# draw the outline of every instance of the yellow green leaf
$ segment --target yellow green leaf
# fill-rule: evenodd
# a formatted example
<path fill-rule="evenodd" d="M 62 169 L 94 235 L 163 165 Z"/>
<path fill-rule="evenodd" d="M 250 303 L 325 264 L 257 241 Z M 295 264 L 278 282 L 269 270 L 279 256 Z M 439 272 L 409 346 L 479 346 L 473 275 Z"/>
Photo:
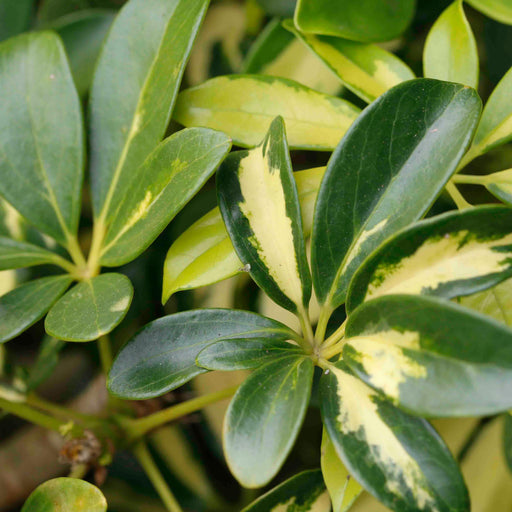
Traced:
<path fill-rule="evenodd" d="M 496 197 L 508 205 L 512 207 L 512 169 L 508 169 L 503 171 L 498 172 L 482 177 L 482 181 L 486 188 Z"/>
<path fill-rule="evenodd" d="M 471 6 L 493 19 L 506 24 L 512 25 L 512 3 L 508 0 L 466 0 Z"/>

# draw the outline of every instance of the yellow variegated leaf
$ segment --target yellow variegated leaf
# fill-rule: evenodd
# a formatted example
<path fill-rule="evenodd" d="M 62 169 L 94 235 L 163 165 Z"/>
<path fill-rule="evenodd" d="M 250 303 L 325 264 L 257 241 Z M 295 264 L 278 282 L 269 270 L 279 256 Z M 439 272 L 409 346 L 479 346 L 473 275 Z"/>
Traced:
<path fill-rule="evenodd" d="M 324 36 L 302 33 L 297 30 L 291 20 L 286 20 L 283 24 L 285 28 L 291 31 L 313 51 L 339 78 L 350 90 L 367 102 L 372 101 L 392 87 L 403 81 L 413 79 L 414 74 L 407 65 L 397 57 L 376 45 L 357 42 L 330 36 Z"/>

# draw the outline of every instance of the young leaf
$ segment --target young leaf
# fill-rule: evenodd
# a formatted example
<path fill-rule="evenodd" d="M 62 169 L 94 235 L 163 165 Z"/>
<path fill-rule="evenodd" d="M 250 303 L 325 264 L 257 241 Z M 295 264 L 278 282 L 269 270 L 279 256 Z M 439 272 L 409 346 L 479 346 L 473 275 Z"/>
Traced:
<path fill-rule="evenodd" d="M 331 508 L 328 495 L 325 490 L 321 472 L 318 470 L 309 470 L 294 476 L 271 490 L 259 498 L 250 505 L 242 510 L 242 512 L 330 512 Z"/>
<path fill-rule="evenodd" d="M 493 19 L 506 24 L 512 25 L 512 6 L 509 0 L 466 0 L 471 6 Z"/>
<path fill-rule="evenodd" d="M 230 149 L 231 143 L 228 137 L 219 132 L 203 128 L 193 128 L 180 131 L 165 140 L 152 152 L 144 163 L 126 180 L 124 196 L 117 201 L 117 209 L 112 214 L 103 245 L 101 263 L 107 266 L 119 266 L 131 261 L 147 248 L 181 209 L 210 177 Z"/>
<path fill-rule="evenodd" d="M 186 63 L 194 40 L 207 8 L 208 0 L 130 0 L 122 9 L 113 24 L 101 53 L 93 81 L 90 102 L 91 130 L 91 166 L 92 194 L 95 217 L 107 223 L 111 216 L 118 208 L 118 202 L 127 192 L 126 187 L 131 177 L 162 138 L 167 127 Z"/>
<path fill-rule="evenodd" d="M 351 282 L 347 300 L 347 310 L 352 311 L 365 300 L 391 294 L 416 294 L 433 295 L 449 298 L 471 294 L 488 288 L 512 276 L 512 209 L 498 206 L 485 206 L 469 210 L 446 213 L 412 225 L 390 239 L 367 258 Z"/>
<path fill-rule="evenodd" d="M 331 499 L 333 512 L 345 512 L 349 510 L 354 502 L 359 496 L 363 490 L 361 486 L 350 474 L 337 454 L 334 445 L 330 439 L 325 427 L 322 434 L 321 457 L 321 465 L 323 478 Z"/>
<path fill-rule="evenodd" d="M 190 289 L 211 284 L 228 278 L 242 271 L 244 267 L 237 255 L 227 232 L 218 207 L 214 208 L 188 228 L 173 244 L 168 251 L 164 265 L 162 301 L 164 304 L 174 292 L 181 290 Z M 296 172 L 293 174 L 297 187 L 302 216 L 304 237 L 309 236 L 312 224 L 314 205 L 321 180 L 325 171 L 325 166 Z"/>
<path fill-rule="evenodd" d="M 73 280 L 69 276 L 57 276 L 45 277 L 31 281 L 20 286 L 0 297 L 0 343 L 6 342 L 16 337 L 44 316 L 44 315 L 57 300 L 65 291 Z"/>
<path fill-rule="evenodd" d="M 56 263 L 57 255 L 38 246 L 29 243 L 11 239 L 0 235 L 0 270 L 14 269 L 39 265 Z"/>
<path fill-rule="evenodd" d="M 281 115 L 286 123 L 289 144 L 291 149 L 332 150 L 359 114 L 360 110 L 344 100 L 318 92 L 287 79 L 260 75 L 233 75 L 213 78 L 200 85 L 181 92 L 173 116 L 175 120 L 186 126 L 203 126 L 222 131 L 228 134 L 235 144 L 245 147 L 255 146 L 261 142 L 268 130 L 270 123 L 276 116 Z"/>
<path fill-rule="evenodd" d="M 133 399 L 143 399 L 156 397 L 178 387 L 207 370 L 196 366 L 195 360 L 199 353 L 210 344 L 225 339 L 240 339 L 263 338 L 281 340 L 295 339 L 297 335 L 283 324 L 256 314 L 242 311 L 218 309 L 204 309 L 170 315 L 149 323 L 127 342 L 114 361 L 109 376 L 108 389 L 116 396 Z"/>
<path fill-rule="evenodd" d="M 336 37 L 307 34 L 298 31 L 289 19 L 282 23 L 284 27 L 292 32 L 324 62 L 340 79 L 351 91 L 369 103 L 397 84 L 414 78 L 415 76 L 408 66 L 397 57 L 376 45 L 362 43 Z"/>
<path fill-rule="evenodd" d="M 37 228 L 64 244 L 76 234 L 79 220 L 83 171 L 83 133 L 81 109 L 62 43 L 56 34 L 49 32 L 37 32 L 19 36 L 0 44 L 0 167 L 0 194 Z"/>
<path fill-rule="evenodd" d="M 425 45 L 423 58 L 424 64 L 424 75 L 431 78 L 460 83 L 476 88 L 478 84 L 479 71 L 478 54 L 476 43 L 470 26 L 464 13 L 462 0 L 455 0 L 441 15 L 434 24 L 428 35 Z"/>
<path fill-rule="evenodd" d="M 336 36 L 356 41 L 367 42 L 373 42 L 386 41 L 398 37 L 406 28 L 413 17 L 415 5 L 414 0 L 341 0 L 337 2 L 330 0 L 298 0 L 295 12 L 295 24 L 302 32 Z"/>
<path fill-rule="evenodd" d="M 355 271 L 370 252 L 392 234 L 421 217 L 428 209 L 454 171 L 470 140 L 480 114 L 480 101 L 475 91 L 465 86 L 428 79 L 417 79 L 396 86 L 380 97 L 363 112 L 331 157 L 319 192 L 315 210 L 312 240 L 312 258 L 313 280 L 319 301 L 332 309 L 344 302 L 348 284 Z"/>
<path fill-rule="evenodd" d="M 389 295 L 364 303 L 350 315 L 346 330 L 347 340 L 343 351 L 344 359 L 360 378 L 389 397 L 394 403 L 417 415 L 437 417 L 491 415 L 512 408 L 512 340 L 512 330 L 487 317 L 447 301 L 425 296 Z"/>
<path fill-rule="evenodd" d="M 110 273 L 100 275 L 78 284 L 68 292 L 51 308 L 45 321 L 45 329 L 48 334 L 62 340 L 81 342 L 95 340 L 111 331 L 122 321 L 130 306 L 133 295 L 133 288 L 130 281 L 125 275 Z"/>
<path fill-rule="evenodd" d="M 510 206 L 512 206 L 512 168 L 485 176 L 484 183 L 488 191 L 500 200 Z"/>
<path fill-rule="evenodd" d="M 29 497 L 22 508 L 21 512 L 107 512 L 107 503 L 105 497 L 99 489 L 86 481 L 75 478 L 62 477 L 49 480 L 45 482 L 36 488 Z"/>
<path fill-rule="evenodd" d="M 232 371 L 235 370 L 259 368 L 270 359 L 275 359 L 291 355 L 299 355 L 304 352 L 300 346 L 285 341 L 262 338 L 263 339 L 237 340 L 225 340 L 213 343 L 202 350 L 196 358 L 196 364 L 201 367 L 210 370 Z"/>
<path fill-rule="evenodd" d="M 283 464 L 293 445 L 304 418 L 310 396 L 314 367 L 310 358 L 290 356 L 269 363 L 256 370 L 240 387 L 231 402 L 225 417 L 223 437 L 225 456 L 231 472 L 244 487 L 254 488 L 264 486 L 275 476 Z"/>
<path fill-rule="evenodd" d="M 311 294 L 311 282 L 305 248 L 297 189 L 293 176 L 283 121 L 279 116 L 272 123 L 266 137 L 259 146 L 251 150 L 233 153 L 223 163 L 217 174 L 218 199 L 221 212 L 232 242 L 242 262 L 249 267 L 250 274 L 260 287 L 278 304 L 292 311 L 299 311 L 307 307 Z"/>
<path fill-rule="evenodd" d="M 467 491 L 456 463 L 449 451 L 435 431 L 425 420 L 411 416 L 396 408 L 354 376 L 342 361 L 325 371 L 320 382 L 321 404 L 323 422 L 338 455 L 352 475 L 362 484 L 364 488 L 393 510 L 407 512 L 425 511 L 450 512 L 454 511 L 469 512 L 469 501 Z"/>

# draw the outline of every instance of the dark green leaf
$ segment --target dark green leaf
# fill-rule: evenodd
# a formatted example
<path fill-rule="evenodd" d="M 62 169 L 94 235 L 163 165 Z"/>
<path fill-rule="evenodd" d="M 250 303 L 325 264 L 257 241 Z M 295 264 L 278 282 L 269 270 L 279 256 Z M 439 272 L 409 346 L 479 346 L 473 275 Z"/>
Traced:
<path fill-rule="evenodd" d="M 317 34 L 332 35 L 356 41 L 369 42 L 386 41 L 397 37 L 406 29 L 414 14 L 415 0 L 339 0 L 335 2 L 331 0 L 298 0 L 295 16 L 295 23 L 302 32 L 311 32 Z"/>
<path fill-rule="evenodd" d="M 92 86 L 90 103 L 91 113 L 91 171 L 93 204 L 95 216 L 107 223 L 118 207 L 118 203 L 127 193 L 126 186 L 132 175 L 162 138 L 167 127 L 189 53 L 206 10 L 208 0 L 131 0 L 122 9 L 113 24 L 101 53 Z"/>
<path fill-rule="evenodd" d="M 58 258 L 57 255 L 38 246 L 25 242 L 19 241 L 6 237 L 0 236 L 0 270 L 14 269 L 38 265 L 55 263 Z"/>
<path fill-rule="evenodd" d="M 420 222 L 404 230 L 387 241 L 364 262 L 351 282 L 347 302 L 347 311 L 352 311 L 365 300 L 388 294 L 416 294 L 433 295 L 449 298 L 471 294 L 495 285 L 512 275 L 512 209 L 496 206 L 486 206 L 460 212 L 452 212 Z"/>
<path fill-rule="evenodd" d="M 49 336 L 45 336 L 40 346 L 36 361 L 29 371 L 28 377 L 26 380 L 26 391 L 28 392 L 34 390 L 47 379 L 52 375 L 54 370 L 57 365 L 59 358 L 59 354 L 66 344 L 65 342 L 56 339 Z"/>
<path fill-rule="evenodd" d="M 325 490 L 321 472 L 318 470 L 310 470 L 301 473 L 292 477 L 263 495 L 247 507 L 242 510 L 242 512 L 330 512 L 331 508 L 329 498 Z"/>
<path fill-rule="evenodd" d="M 311 359 L 298 356 L 292 356 L 278 359 L 265 365 L 254 372 L 240 387 L 231 402 L 226 415 L 223 432 L 225 456 L 232 473 L 243 486 L 251 488 L 261 487 L 266 484 L 277 474 L 293 445 L 304 418 L 310 395 L 314 367 Z"/>
<path fill-rule="evenodd" d="M 201 367 L 210 370 L 232 371 L 233 370 L 258 368 L 269 360 L 290 355 L 303 353 L 303 350 L 297 345 L 285 341 L 268 339 L 263 338 L 261 339 L 239 340 L 226 340 L 217 342 L 208 346 L 200 352 L 196 359 L 196 364 Z"/>
<path fill-rule="evenodd" d="M 352 374 L 342 361 L 324 371 L 320 384 L 321 406 L 323 421 L 337 453 L 352 475 L 371 493 L 391 509 L 402 512 L 434 511 L 439 512 L 469 512 L 469 501 L 464 482 L 456 463 L 449 451 L 435 431 L 425 420 L 411 416 L 396 408 Z"/>
<path fill-rule="evenodd" d="M 395 232 L 421 217 L 428 209 L 454 171 L 472 137 L 480 112 L 481 104 L 476 92 L 468 87 L 429 79 L 416 79 L 396 86 L 384 94 L 367 108 L 342 140 L 330 159 L 319 193 L 315 211 L 312 240 L 312 264 L 315 289 L 320 302 L 333 309 L 344 302 L 349 281 L 360 264 L 378 245 Z"/>
<path fill-rule="evenodd" d="M 300 208 L 296 184 L 294 180 L 282 117 L 278 117 L 272 123 L 268 133 L 261 145 L 252 150 L 236 152 L 229 156 L 222 165 L 217 175 L 217 189 L 220 209 L 232 242 L 243 264 L 248 266 L 250 274 L 262 289 L 278 304 L 293 311 L 304 311 L 311 297 L 311 282 L 305 249 Z"/>
<path fill-rule="evenodd" d="M 505 390 L 512 390 L 512 330 L 486 316 L 441 299 L 423 296 L 389 295 L 364 303 L 350 315 L 346 331 L 347 339 L 343 352 L 344 358 L 357 375 L 370 385 L 381 391 L 396 404 L 413 413 L 423 416 L 472 416 L 493 414 L 512 408 L 512 394 Z"/>
<path fill-rule="evenodd" d="M 28 28 L 33 9 L 34 0 L 0 0 L 0 42 L 24 31 Z"/>
<path fill-rule="evenodd" d="M 44 315 L 55 302 L 61 296 L 71 283 L 72 279 L 67 276 L 54 276 L 37 279 L 24 284 L 0 297 L 0 344 L 16 337 L 44 316 Z"/>
<path fill-rule="evenodd" d="M 151 244 L 172 219 L 200 188 L 212 174 L 230 149 L 231 145 L 230 139 L 222 133 L 203 128 L 191 128 L 179 132 L 168 138 L 160 144 L 126 182 L 126 193 L 117 202 L 117 208 L 113 215 L 105 238 L 101 261 L 105 266 L 119 266 L 132 260 Z"/>
<path fill-rule="evenodd" d="M 112 394 L 131 399 L 144 399 L 158 396 L 178 387 L 206 370 L 197 366 L 195 362 L 197 355 L 206 347 L 214 342 L 225 339 L 237 339 L 266 338 L 278 340 L 294 339 L 297 335 L 283 324 L 256 314 L 242 311 L 218 309 L 204 309 L 174 314 L 151 322 L 141 330 L 124 346 L 115 360 L 110 372 L 108 386 Z"/>
<path fill-rule="evenodd" d="M 63 477 L 49 480 L 40 485 L 29 497 L 22 508 L 21 512 L 107 512 L 107 502 L 101 491 L 93 485 L 83 480 Z"/>
<path fill-rule="evenodd" d="M 293 15 L 296 3 L 296 0 L 256 0 L 264 9 L 267 14 L 274 16 L 289 17 Z"/>
<path fill-rule="evenodd" d="M 80 212 L 83 165 L 83 133 L 81 109 L 62 43 L 53 32 L 39 32 L 24 35 L 8 40 L 0 45 L 0 145 L 0 193 L 31 223 L 60 242 L 65 243 L 76 234 Z"/>

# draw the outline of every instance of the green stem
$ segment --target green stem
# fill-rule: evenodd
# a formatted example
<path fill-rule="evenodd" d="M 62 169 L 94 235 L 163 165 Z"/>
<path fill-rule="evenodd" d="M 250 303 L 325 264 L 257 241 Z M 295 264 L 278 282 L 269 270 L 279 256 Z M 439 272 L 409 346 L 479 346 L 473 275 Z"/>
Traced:
<path fill-rule="evenodd" d="M 72 235 L 68 235 L 66 247 L 73 261 L 77 266 L 82 268 L 86 268 L 87 263 L 84 257 L 81 249 L 79 245 L 76 237 Z"/>
<path fill-rule="evenodd" d="M 7 412 L 41 427 L 51 430 L 59 432 L 63 425 L 62 421 L 39 411 L 24 403 L 16 402 L 11 402 L 4 399 L 0 398 L 0 408 Z"/>
<path fill-rule="evenodd" d="M 463 210 L 465 209 L 472 208 L 472 205 L 466 201 L 453 182 L 449 181 L 446 185 L 446 190 L 449 194 L 459 210 Z"/>
<path fill-rule="evenodd" d="M 169 512 L 184 512 L 164 479 L 160 471 L 154 461 L 145 443 L 141 441 L 134 446 L 133 452 L 156 490 L 165 506 Z"/>
<path fill-rule="evenodd" d="M 330 337 L 326 339 L 322 346 L 323 349 L 327 348 L 335 344 L 341 340 L 344 337 L 346 328 L 347 318 L 340 326 Z"/>
<path fill-rule="evenodd" d="M 97 341 L 100 358 L 103 371 L 106 376 L 109 372 L 112 365 L 113 359 L 112 353 L 109 336 L 105 335 L 100 337 Z"/>
<path fill-rule="evenodd" d="M 321 311 L 317 325 L 315 335 L 315 339 L 318 346 L 322 345 L 324 341 L 326 331 L 328 323 L 333 311 L 330 307 L 324 306 Z"/>
<path fill-rule="evenodd" d="M 89 269 L 90 273 L 94 276 L 98 274 L 100 269 L 100 262 L 102 247 L 106 231 L 105 225 L 101 217 L 95 220 L 93 228 L 93 234 L 92 238 L 91 247 L 87 264 Z"/>
<path fill-rule="evenodd" d="M 298 312 L 298 316 L 300 323 L 303 336 L 307 344 L 301 343 L 302 348 L 304 348 L 307 352 L 311 352 L 312 347 L 314 347 L 315 343 L 314 336 L 308 312 L 302 307 Z"/>
<path fill-rule="evenodd" d="M 484 175 L 485 176 L 475 175 L 456 175 L 451 179 L 455 183 L 470 184 L 481 185 L 485 185 L 488 177 Z"/>
<path fill-rule="evenodd" d="M 198 397 L 160 411 L 139 419 L 128 419 L 120 418 L 121 425 L 126 431 L 128 436 L 133 440 L 140 438 L 148 432 L 158 427 L 196 411 L 200 410 L 206 406 L 230 397 L 237 391 L 238 384 L 220 391 Z"/>
<path fill-rule="evenodd" d="M 325 349 L 325 347 L 322 347 L 321 356 L 322 359 L 327 360 L 342 352 L 344 344 L 344 340 L 342 340 L 337 343 L 332 346 L 332 347 Z"/>
<path fill-rule="evenodd" d="M 34 394 L 29 394 L 26 398 L 26 404 L 41 410 L 65 421 L 71 420 L 81 424 L 85 427 L 92 427 L 102 422 L 100 419 L 93 416 L 81 413 L 64 406 L 47 401 Z"/>

